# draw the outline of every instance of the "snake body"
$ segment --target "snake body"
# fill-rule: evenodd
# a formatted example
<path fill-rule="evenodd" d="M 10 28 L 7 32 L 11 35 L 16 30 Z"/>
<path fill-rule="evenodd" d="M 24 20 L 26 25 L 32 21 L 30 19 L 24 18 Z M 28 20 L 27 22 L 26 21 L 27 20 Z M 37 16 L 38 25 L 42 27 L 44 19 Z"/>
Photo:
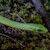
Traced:
<path fill-rule="evenodd" d="M 35 31 L 39 30 L 46 33 L 47 31 L 48 33 L 47 27 L 46 29 L 43 25 L 39 24 L 30 23 L 26 24 L 27 23 L 21 23 L 10 20 L 2 16 L 0 16 L 0 23 L 4 24 L 11 27 L 24 30 Z"/>

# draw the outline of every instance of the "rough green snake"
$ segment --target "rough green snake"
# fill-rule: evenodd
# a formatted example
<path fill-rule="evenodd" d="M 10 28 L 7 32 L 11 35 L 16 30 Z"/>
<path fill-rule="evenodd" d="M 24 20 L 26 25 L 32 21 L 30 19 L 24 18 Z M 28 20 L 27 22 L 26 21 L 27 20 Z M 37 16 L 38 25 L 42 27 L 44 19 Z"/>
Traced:
<path fill-rule="evenodd" d="M 10 20 L 2 16 L 0 16 L 0 23 L 4 24 L 11 27 L 24 30 L 35 31 L 39 30 L 45 33 L 48 32 L 47 27 L 46 29 L 43 25 L 39 24 L 27 23 L 29 24 L 23 23 L 21 23 Z"/>

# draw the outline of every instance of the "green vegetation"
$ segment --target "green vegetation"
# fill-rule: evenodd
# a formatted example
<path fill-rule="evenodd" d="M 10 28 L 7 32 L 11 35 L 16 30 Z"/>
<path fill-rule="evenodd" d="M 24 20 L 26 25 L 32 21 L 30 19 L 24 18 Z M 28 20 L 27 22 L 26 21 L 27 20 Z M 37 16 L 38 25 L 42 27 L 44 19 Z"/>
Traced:
<path fill-rule="evenodd" d="M 1 49 L 6 50 L 50 50 L 50 32 L 49 34 L 48 29 L 45 25 L 45 22 L 43 20 L 41 15 L 35 10 L 35 6 L 32 7 L 32 4 L 27 2 L 28 3 L 24 3 L 23 4 L 24 0 L 14 0 L 10 1 L 12 0 L 0 0 L 0 50 L 3 50 Z M 43 5 L 46 10 L 46 11 L 49 15 L 50 17 L 50 0 L 41 0 Z M 12 1 L 13 1 L 13 3 L 12 5 Z M 30 0 L 29 2 L 31 2 Z"/>

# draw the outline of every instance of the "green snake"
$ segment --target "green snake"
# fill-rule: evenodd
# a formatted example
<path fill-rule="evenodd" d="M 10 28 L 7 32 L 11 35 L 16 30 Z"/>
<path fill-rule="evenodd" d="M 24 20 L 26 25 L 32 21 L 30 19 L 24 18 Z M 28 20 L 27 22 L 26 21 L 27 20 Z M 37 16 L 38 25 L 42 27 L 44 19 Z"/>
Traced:
<path fill-rule="evenodd" d="M 0 23 L 1 23 L 14 28 L 19 29 L 31 31 L 36 31 L 40 30 L 40 31 L 45 33 L 48 32 L 47 27 L 46 29 L 43 25 L 39 24 L 29 23 L 25 24 L 27 23 L 21 23 L 13 21 L 2 16 L 0 16 Z"/>

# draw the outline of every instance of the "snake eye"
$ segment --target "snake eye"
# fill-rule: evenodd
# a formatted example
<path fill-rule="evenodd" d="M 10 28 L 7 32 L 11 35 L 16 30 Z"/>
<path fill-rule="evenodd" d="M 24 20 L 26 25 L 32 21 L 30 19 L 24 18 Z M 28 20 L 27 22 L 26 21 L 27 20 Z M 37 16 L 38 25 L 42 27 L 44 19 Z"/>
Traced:
<path fill-rule="evenodd" d="M 42 30 L 38 30 L 36 31 L 42 33 Z"/>

